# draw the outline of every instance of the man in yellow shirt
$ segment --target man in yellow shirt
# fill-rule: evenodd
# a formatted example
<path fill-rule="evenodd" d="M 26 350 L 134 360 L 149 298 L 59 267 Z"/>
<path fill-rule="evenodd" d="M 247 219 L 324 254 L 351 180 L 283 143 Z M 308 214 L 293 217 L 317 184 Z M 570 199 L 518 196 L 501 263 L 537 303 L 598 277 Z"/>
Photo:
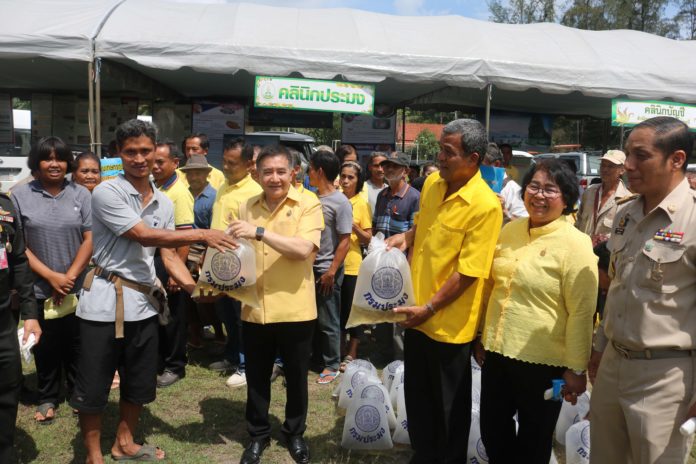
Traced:
<path fill-rule="evenodd" d="M 412 463 L 451 462 L 466 462 L 471 413 L 471 376 L 470 355 L 471 343 L 475 337 L 481 309 L 484 283 L 489 274 L 495 247 L 502 222 L 500 201 L 480 176 L 479 168 L 487 147 L 485 128 L 476 120 L 458 119 L 446 125 L 440 138 L 439 173 L 433 173 L 426 180 L 421 197 L 420 210 L 411 229 L 405 233 L 389 237 L 387 244 L 402 250 L 412 249 L 411 269 L 417 306 L 397 308 L 393 311 L 406 314 L 404 357 L 408 370 L 405 380 L 405 394 L 411 444 L 415 452 Z"/>
<path fill-rule="evenodd" d="M 182 149 L 185 155 L 187 161 L 193 154 L 197 154 L 207 156 L 209 148 L 209 143 L 207 135 L 202 133 L 194 133 L 185 138 L 182 143 Z M 208 175 L 207 182 L 214 188 L 218 190 L 225 180 L 224 173 L 212 166 L 211 167 L 212 169 Z M 186 178 L 181 171 L 178 171 L 185 185 L 189 187 Z"/>
<path fill-rule="evenodd" d="M 159 326 L 160 334 L 159 352 L 163 363 L 163 369 L 156 382 L 159 388 L 167 387 L 175 383 L 185 376 L 185 367 L 187 363 L 186 347 L 187 335 L 187 301 L 190 297 L 186 292 L 182 292 L 178 284 L 170 278 L 165 269 L 158 250 L 155 260 L 155 266 L 158 277 L 166 287 L 169 301 L 170 317 L 167 326 Z M 169 141 L 157 143 L 152 171 L 156 186 L 172 201 L 174 207 L 175 229 L 180 230 L 192 229 L 194 222 L 193 208 L 194 204 L 193 197 L 188 188 L 184 183 L 185 175 L 177 172 L 181 155 L 176 145 Z M 189 246 L 176 247 L 177 254 L 184 264 L 188 255 Z"/>
<path fill-rule="evenodd" d="M 319 247 L 323 223 L 322 208 L 318 198 L 301 194 L 291 186 L 294 175 L 292 155 L 284 146 L 264 147 L 256 161 L 263 193 L 250 199 L 242 210 L 242 219 L 231 222 L 230 231 L 234 237 L 255 240 L 257 276 L 256 287 L 261 304 L 259 308 L 244 307 L 242 315 L 244 337 L 247 350 L 247 398 L 246 419 L 251 441 L 241 458 L 241 464 L 258 463 L 265 448 L 269 445 L 271 429 L 268 412 L 270 400 L 270 377 L 277 352 L 284 360 L 287 385 L 286 417 L 281 429 L 287 441 L 287 446 L 294 462 L 309 463 L 309 450 L 303 438 L 307 413 L 308 399 L 307 379 L 311 346 L 317 312 L 314 296 L 315 287 L 312 263 Z"/>
<path fill-rule="evenodd" d="M 230 141 L 224 148 L 223 155 L 223 170 L 226 179 L 224 183 L 218 190 L 213 208 L 211 229 L 226 230 L 231 222 L 239 218 L 240 204 L 245 203 L 248 199 L 260 194 L 262 190 L 258 183 L 254 181 L 249 173 L 249 168 L 252 162 L 253 150 L 246 149 L 242 138 Z M 231 298 L 224 297 L 215 302 L 217 315 L 226 327 L 227 339 L 223 360 L 211 364 L 210 369 L 221 372 L 232 371 L 232 375 L 226 380 L 226 385 L 232 388 L 244 386 L 246 382 L 245 367 L 245 353 L 241 333 L 241 307 L 240 302 Z"/>

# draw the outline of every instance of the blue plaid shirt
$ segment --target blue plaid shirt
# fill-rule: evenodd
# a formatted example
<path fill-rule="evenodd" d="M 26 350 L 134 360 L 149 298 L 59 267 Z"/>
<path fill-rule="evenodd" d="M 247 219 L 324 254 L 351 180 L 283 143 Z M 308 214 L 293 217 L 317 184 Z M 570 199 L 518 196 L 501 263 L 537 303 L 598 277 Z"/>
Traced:
<path fill-rule="evenodd" d="M 413 227 L 415 215 L 419 208 L 420 192 L 406 183 L 396 195 L 392 195 L 391 188 L 389 187 L 384 188 L 378 195 L 373 218 L 373 225 L 372 230 L 373 234 L 381 231 L 385 237 L 405 232 Z"/>

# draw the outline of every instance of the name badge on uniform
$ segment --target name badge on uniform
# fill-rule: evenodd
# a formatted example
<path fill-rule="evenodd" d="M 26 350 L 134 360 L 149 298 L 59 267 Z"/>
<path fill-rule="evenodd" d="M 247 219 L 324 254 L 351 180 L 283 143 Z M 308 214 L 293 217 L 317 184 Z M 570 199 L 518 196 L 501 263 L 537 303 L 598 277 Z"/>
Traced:
<path fill-rule="evenodd" d="M 8 261 L 7 252 L 5 248 L 4 247 L 0 247 L 0 270 L 3 270 L 8 269 L 9 265 Z"/>

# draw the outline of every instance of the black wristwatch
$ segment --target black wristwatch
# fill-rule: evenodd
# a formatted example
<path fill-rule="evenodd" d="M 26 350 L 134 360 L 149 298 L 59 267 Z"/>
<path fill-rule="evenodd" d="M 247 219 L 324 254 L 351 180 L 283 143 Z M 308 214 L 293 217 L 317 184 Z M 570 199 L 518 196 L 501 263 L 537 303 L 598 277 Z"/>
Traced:
<path fill-rule="evenodd" d="M 264 235 L 265 231 L 266 230 L 262 227 L 257 227 L 255 237 L 257 241 L 261 241 Z"/>

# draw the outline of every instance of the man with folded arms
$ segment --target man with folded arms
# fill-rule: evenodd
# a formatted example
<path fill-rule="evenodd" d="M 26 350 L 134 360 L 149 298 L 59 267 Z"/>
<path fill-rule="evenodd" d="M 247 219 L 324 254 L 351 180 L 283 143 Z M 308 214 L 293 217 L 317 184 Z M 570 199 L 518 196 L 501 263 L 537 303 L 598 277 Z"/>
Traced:
<path fill-rule="evenodd" d="M 240 464 L 254 464 L 260 462 L 261 455 L 270 442 L 271 429 L 268 412 L 270 400 L 270 379 L 277 353 L 283 359 L 287 390 L 286 417 L 281 429 L 293 460 L 298 463 L 309 463 L 309 451 L 303 437 L 306 426 L 308 399 L 307 377 L 312 339 L 317 313 L 314 295 L 315 289 L 312 263 L 319 248 L 323 223 L 321 204 L 316 197 L 300 194 L 292 185 L 294 175 L 292 155 L 284 146 L 265 147 L 257 158 L 257 168 L 263 193 L 252 198 L 240 207 L 240 219 L 230 223 L 229 231 L 234 237 L 251 240 L 256 244 L 257 289 L 261 308 L 244 307 L 242 312 L 243 332 L 246 349 L 247 397 L 246 418 L 251 441 L 241 459 Z"/>

